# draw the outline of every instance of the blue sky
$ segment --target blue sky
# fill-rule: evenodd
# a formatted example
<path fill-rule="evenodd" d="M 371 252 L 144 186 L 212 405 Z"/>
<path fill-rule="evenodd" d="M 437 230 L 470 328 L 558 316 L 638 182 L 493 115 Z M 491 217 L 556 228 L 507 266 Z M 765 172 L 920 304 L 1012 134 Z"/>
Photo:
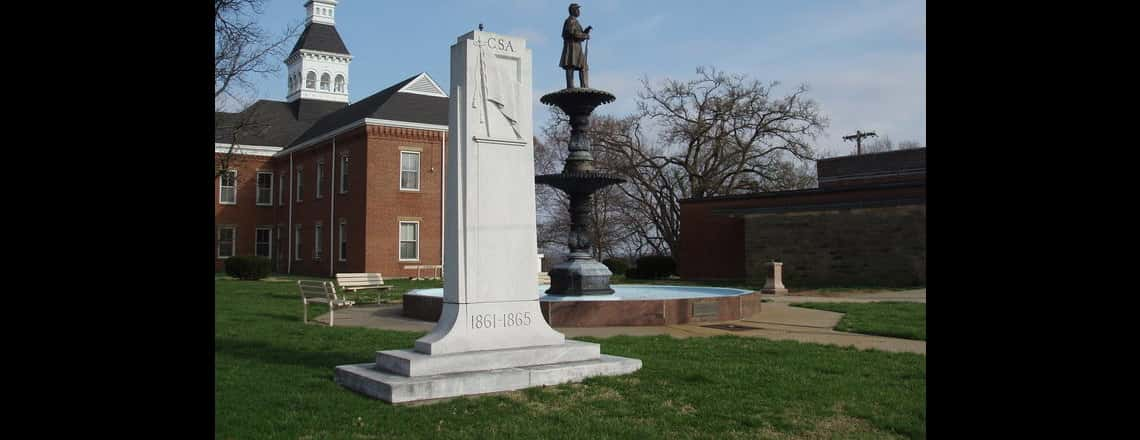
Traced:
<path fill-rule="evenodd" d="M 831 124 L 817 143 L 818 150 L 842 154 L 854 153 L 854 145 L 839 138 L 858 129 L 889 136 L 893 141 L 914 140 L 926 145 L 926 2 L 913 0 L 704 0 L 574 0 L 582 6 L 581 24 L 594 27 L 589 49 L 591 86 L 615 93 L 617 102 L 599 108 L 596 112 L 623 115 L 633 112 L 642 75 L 656 82 L 664 78 L 692 79 L 698 66 L 713 66 L 726 72 L 744 74 L 764 82 L 779 81 L 778 94 L 804 82 L 810 87 L 809 96 L 818 102 Z M 447 91 L 449 87 L 449 47 L 463 34 L 483 23 L 488 31 L 526 37 L 533 52 L 535 98 L 564 86 L 564 72 L 556 66 L 561 50 L 560 32 L 569 0 L 426 1 L 340 0 L 336 13 L 336 26 L 353 57 L 350 67 L 350 100 L 356 101 L 420 72 L 426 72 Z M 275 32 L 306 17 L 302 0 L 268 0 L 260 22 Z M 259 98 L 283 100 L 286 92 L 284 64 L 278 74 L 257 80 Z M 535 102 L 535 130 L 549 118 L 546 109 Z"/>

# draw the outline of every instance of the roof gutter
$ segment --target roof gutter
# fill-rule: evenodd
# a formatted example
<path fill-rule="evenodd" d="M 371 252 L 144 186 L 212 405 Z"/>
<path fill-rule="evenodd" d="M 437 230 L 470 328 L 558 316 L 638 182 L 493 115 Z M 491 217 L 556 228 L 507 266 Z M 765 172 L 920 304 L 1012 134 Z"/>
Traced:
<path fill-rule="evenodd" d="M 448 131 L 448 125 L 443 125 L 419 123 L 371 118 L 364 118 L 328 132 L 322 135 L 283 150 L 277 153 L 274 157 L 278 157 L 298 152 L 333 138 L 357 127 L 370 125 L 377 126 L 384 126 L 446 132 Z"/>

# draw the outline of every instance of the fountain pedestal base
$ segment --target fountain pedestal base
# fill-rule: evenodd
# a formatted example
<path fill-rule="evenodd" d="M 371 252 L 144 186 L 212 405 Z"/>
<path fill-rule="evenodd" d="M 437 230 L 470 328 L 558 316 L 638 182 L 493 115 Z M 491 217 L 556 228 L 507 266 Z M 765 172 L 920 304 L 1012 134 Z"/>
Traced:
<path fill-rule="evenodd" d="M 544 293 L 551 295 L 604 295 L 613 294 L 614 290 L 610 286 L 610 278 L 612 274 L 608 267 L 592 259 L 572 259 L 552 267 L 548 272 L 551 282 L 551 288 Z"/>

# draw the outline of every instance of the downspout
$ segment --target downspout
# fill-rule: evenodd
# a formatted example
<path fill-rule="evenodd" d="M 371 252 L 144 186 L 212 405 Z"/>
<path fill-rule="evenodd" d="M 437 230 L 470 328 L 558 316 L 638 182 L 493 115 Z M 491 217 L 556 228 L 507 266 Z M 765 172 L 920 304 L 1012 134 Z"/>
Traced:
<path fill-rule="evenodd" d="M 289 238 L 288 244 L 287 263 L 287 273 L 291 274 L 291 264 L 294 258 L 292 254 L 294 247 L 291 242 L 294 235 L 292 222 L 293 216 L 293 210 L 294 198 L 292 194 L 292 190 L 295 186 L 295 182 L 291 178 L 295 178 L 293 160 L 293 152 L 290 153 L 289 168 L 286 173 L 291 177 L 289 180 L 289 194 L 288 228 L 286 232 Z"/>
<path fill-rule="evenodd" d="M 446 215 L 445 208 L 446 210 L 446 139 L 448 134 L 445 130 L 441 135 L 441 215 L 440 254 L 440 265 L 443 266 L 444 256 L 444 238 L 445 230 L 444 226 Z M 441 268 L 440 273 L 441 278 L 443 272 Z"/>
<path fill-rule="evenodd" d="M 336 192 L 336 185 L 337 179 L 336 168 L 337 160 L 335 142 L 335 134 L 332 139 L 332 165 L 330 168 L 330 177 L 329 181 L 331 182 L 329 194 L 330 198 L 330 211 L 329 234 L 330 237 L 328 242 L 330 246 L 329 259 L 330 270 L 329 274 L 330 278 L 334 276 L 334 248 L 339 249 L 339 246 L 334 246 L 334 232 L 339 225 L 334 223 L 335 219 L 334 208 Z"/>

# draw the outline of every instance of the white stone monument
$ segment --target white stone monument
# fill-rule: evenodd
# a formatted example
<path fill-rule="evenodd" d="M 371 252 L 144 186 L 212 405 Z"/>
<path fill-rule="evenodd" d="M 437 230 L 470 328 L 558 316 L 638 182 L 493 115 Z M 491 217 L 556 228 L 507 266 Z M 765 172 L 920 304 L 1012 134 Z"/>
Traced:
<path fill-rule="evenodd" d="M 523 38 L 472 30 L 451 47 L 451 88 L 445 173 L 444 302 L 441 316 L 433 331 L 416 341 L 414 349 L 378 351 L 375 363 L 337 366 L 335 373 L 337 383 L 361 393 L 393 403 L 417 401 L 496 392 L 578 381 L 590 376 L 627 374 L 641 368 L 641 360 L 602 355 L 598 344 L 570 341 L 547 324 L 538 305 L 537 274 L 534 270 L 536 234 L 535 219 L 531 52 Z"/>

